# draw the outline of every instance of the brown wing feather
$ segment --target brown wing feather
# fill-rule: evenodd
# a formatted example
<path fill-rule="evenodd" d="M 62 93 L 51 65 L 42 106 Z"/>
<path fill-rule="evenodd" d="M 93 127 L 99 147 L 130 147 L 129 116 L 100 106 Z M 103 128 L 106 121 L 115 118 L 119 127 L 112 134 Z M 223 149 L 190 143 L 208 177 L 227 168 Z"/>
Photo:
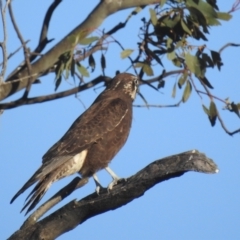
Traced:
<path fill-rule="evenodd" d="M 78 118 L 76 120 L 69 129 L 63 137 L 54 145 L 49 150 L 43 157 L 43 164 L 51 160 L 56 157 L 64 156 L 68 155 L 73 156 L 77 154 L 83 150 L 103 136 L 106 132 L 111 131 L 120 123 L 127 111 L 129 111 L 129 107 L 125 101 L 119 98 L 112 99 L 107 99 L 97 102 L 93 105 L 82 115 Z"/>

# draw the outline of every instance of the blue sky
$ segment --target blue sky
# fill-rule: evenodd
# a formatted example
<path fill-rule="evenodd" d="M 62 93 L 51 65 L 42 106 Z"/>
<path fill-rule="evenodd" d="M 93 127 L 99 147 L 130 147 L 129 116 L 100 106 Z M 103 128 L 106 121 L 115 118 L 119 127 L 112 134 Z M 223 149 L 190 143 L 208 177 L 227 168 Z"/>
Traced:
<path fill-rule="evenodd" d="M 88 220 L 69 233 L 63 235 L 58 239 L 141 239 L 219 239 L 240 239 L 239 205 L 240 201 L 240 161 L 239 134 L 230 137 L 223 130 L 218 122 L 213 129 L 202 109 L 201 100 L 194 91 L 189 100 L 177 108 L 134 108 L 134 117 L 130 136 L 126 144 L 119 154 L 115 157 L 110 166 L 120 177 L 127 177 L 133 174 L 154 160 L 189 150 L 196 149 L 204 153 L 218 164 L 220 170 L 218 174 L 210 175 L 190 172 L 179 178 L 170 180 L 158 185 L 146 192 L 144 196 L 119 209 L 111 211 Z M 73 96 L 47 103 L 21 107 L 11 110 L 6 110 L 0 118 L 0 144 L 1 148 L 0 157 L 0 178 L 2 194 L 0 199 L 1 213 L 0 223 L 1 227 L 1 238 L 5 239 L 18 229 L 26 218 L 19 212 L 28 193 L 23 193 L 11 206 L 9 203 L 11 198 L 36 170 L 40 165 L 42 156 L 66 131 L 72 123 L 84 110 L 81 100 L 87 108 L 104 88 L 98 85 L 95 90 L 78 93 L 79 100 Z M 239 102 L 240 76 L 239 48 L 228 48 L 222 54 L 224 65 L 220 72 L 215 69 L 208 72 L 207 76 L 214 87 L 213 94 L 223 99 L 230 97 L 232 101 Z M 99 2 L 92 0 L 84 4 L 79 1 L 63 1 L 54 13 L 49 30 L 49 38 L 56 38 L 49 46 L 50 48 L 86 17 L 90 10 Z M 30 39 L 30 48 L 34 49 L 37 44 L 43 17 L 50 1 L 44 0 L 37 4 L 33 1 L 25 0 L 23 5 L 20 1 L 13 1 L 13 7 L 19 27 L 25 39 Z M 211 29 L 211 36 L 208 36 L 207 48 L 216 51 L 226 43 L 231 42 L 240 43 L 239 27 L 240 17 L 240 12 L 234 12 L 232 21 L 222 22 L 222 26 Z M 140 88 L 150 104 L 167 104 L 177 102 L 181 97 L 182 92 L 178 90 L 176 99 L 171 99 L 171 90 L 178 76 L 174 76 L 167 79 L 166 87 L 162 90 L 157 92 L 145 86 Z M 149 14 L 147 7 L 143 12 L 133 18 L 127 27 L 114 37 L 121 41 L 124 47 L 136 49 L 139 19 Z M 113 43 L 109 43 L 109 49 L 107 55 L 107 64 L 106 75 L 114 76 L 116 70 L 124 71 L 129 64 L 127 60 L 120 60 L 120 49 Z M 54 74 L 42 79 L 41 86 L 33 86 L 31 96 L 40 95 L 53 92 L 54 86 Z M 77 191 L 56 207 L 58 208 L 73 199 L 80 199 L 94 191 L 95 186 L 92 179 L 87 185 Z M 132 10 L 125 10 L 108 18 L 100 28 L 108 30 L 120 21 L 124 21 Z M 234 130 L 240 127 L 240 121 L 235 115 L 225 111 L 220 112 L 228 128 Z M 20 45 L 8 18 L 8 53 L 12 52 Z M 75 176 L 72 176 L 53 185 L 41 202 L 45 201 Z M 23 60 L 22 53 L 18 53 L 8 62 L 8 74 Z M 101 171 L 98 175 L 103 185 L 107 186 L 111 179 L 105 171 Z M 234 1 L 221 1 L 220 7 L 221 11 L 228 11 Z M 99 55 L 96 55 L 97 69 L 90 79 L 100 74 L 100 64 Z M 59 91 L 73 87 L 74 83 L 70 81 L 60 86 Z M 167 71 L 175 69 L 171 64 L 165 64 Z M 159 75 L 163 69 L 155 67 L 154 73 Z M 144 104 L 138 96 L 135 103 Z M 192 44 L 198 45 L 203 44 L 194 40 Z M 217 103 L 219 110 L 223 107 L 222 103 Z M 204 98 L 204 104 L 209 105 L 208 99 Z"/>

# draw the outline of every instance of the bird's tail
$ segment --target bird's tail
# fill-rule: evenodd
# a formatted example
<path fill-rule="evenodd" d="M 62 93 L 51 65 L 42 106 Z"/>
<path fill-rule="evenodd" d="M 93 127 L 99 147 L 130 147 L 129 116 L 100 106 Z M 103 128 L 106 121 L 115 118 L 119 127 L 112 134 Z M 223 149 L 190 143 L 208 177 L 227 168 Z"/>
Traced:
<path fill-rule="evenodd" d="M 25 190 L 29 188 L 31 186 L 38 181 L 37 175 L 38 173 L 38 171 L 33 174 L 33 175 L 23 186 L 14 196 L 11 200 L 10 203 L 11 205 L 15 200 L 16 198 L 24 192 L 25 192 Z"/>
<path fill-rule="evenodd" d="M 27 211 L 26 211 L 25 215 L 33 209 L 35 208 L 35 207 L 42 198 L 48 189 L 49 189 L 53 182 L 51 176 L 49 176 L 53 174 L 48 174 L 44 179 L 40 180 L 34 188 L 30 193 L 26 199 L 27 203 L 26 202 L 24 206 L 21 211 L 21 212 L 28 207 Z"/>
<path fill-rule="evenodd" d="M 54 181 L 53 182 L 54 177 L 54 173 L 48 173 L 47 175 L 39 174 L 40 171 L 38 170 L 24 185 L 14 196 L 11 200 L 10 203 L 14 203 L 12 202 L 27 189 L 35 183 L 37 182 L 36 186 L 34 188 L 30 193 L 26 199 L 27 203 L 26 202 L 23 208 L 22 208 L 21 212 L 29 206 L 29 207 L 27 210 L 26 214 L 34 208 L 38 203 L 44 195 Z"/>

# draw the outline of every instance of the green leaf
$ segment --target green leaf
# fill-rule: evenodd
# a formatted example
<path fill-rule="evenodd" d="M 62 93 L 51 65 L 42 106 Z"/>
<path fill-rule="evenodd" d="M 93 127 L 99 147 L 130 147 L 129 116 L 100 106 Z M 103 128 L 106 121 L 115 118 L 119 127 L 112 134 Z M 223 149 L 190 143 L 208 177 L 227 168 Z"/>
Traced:
<path fill-rule="evenodd" d="M 167 58 L 170 60 L 176 59 L 177 57 L 175 51 L 173 51 L 168 53 L 167 54 Z"/>
<path fill-rule="evenodd" d="M 75 81 L 75 74 L 74 76 L 75 72 L 75 61 L 71 61 L 71 64 L 70 69 L 71 75 L 74 79 Z"/>
<path fill-rule="evenodd" d="M 189 7 L 193 7 L 199 10 L 204 16 L 207 22 L 207 24 L 212 25 L 219 25 L 220 23 L 216 20 L 217 14 L 217 13 L 212 6 L 208 3 L 201 0 L 197 5 L 193 0 L 186 0 L 186 5 L 189 9 Z"/>
<path fill-rule="evenodd" d="M 95 65 L 96 66 L 95 60 L 92 54 L 91 54 L 88 59 L 88 63 L 92 70 L 92 73 L 95 69 Z"/>
<path fill-rule="evenodd" d="M 158 56 L 155 51 L 150 51 L 152 57 L 163 67 L 163 66 L 162 62 Z"/>
<path fill-rule="evenodd" d="M 66 81 L 66 78 L 67 80 L 69 76 L 69 72 L 70 72 L 68 68 L 66 69 L 65 69 L 64 73 L 65 71 L 65 75 L 63 75 Z"/>
<path fill-rule="evenodd" d="M 211 26 L 218 26 L 222 24 L 217 20 L 217 19 L 213 17 L 209 17 L 208 20 L 208 24 Z"/>
<path fill-rule="evenodd" d="M 237 114 L 238 117 L 240 118 L 239 108 L 239 104 L 235 104 L 233 101 L 231 104 L 232 111 Z"/>
<path fill-rule="evenodd" d="M 106 60 L 104 55 L 102 53 L 101 56 L 101 68 L 104 69 L 106 68 Z"/>
<path fill-rule="evenodd" d="M 154 11 L 151 7 L 149 10 L 150 11 L 150 15 L 151 21 L 154 27 L 157 23 L 157 18 L 155 10 Z"/>
<path fill-rule="evenodd" d="M 182 67 L 182 63 L 179 58 L 174 58 L 172 61 L 174 65 L 178 67 Z"/>
<path fill-rule="evenodd" d="M 210 115 L 210 113 L 208 108 L 204 105 L 202 105 L 204 111 L 209 117 Z"/>
<path fill-rule="evenodd" d="M 217 116 L 217 109 L 215 103 L 212 101 L 211 101 L 209 109 L 209 119 L 210 121 L 212 126 L 214 126 L 216 122 Z"/>
<path fill-rule="evenodd" d="M 217 18 L 219 18 L 219 19 L 228 21 L 229 20 L 232 18 L 232 15 L 226 12 L 217 12 Z"/>
<path fill-rule="evenodd" d="M 213 117 L 217 115 L 217 109 L 215 104 L 212 100 L 210 103 L 209 113 L 210 111 L 210 116 Z"/>
<path fill-rule="evenodd" d="M 141 62 L 137 62 L 134 66 L 135 66 L 135 68 L 143 67 L 145 64 Z"/>
<path fill-rule="evenodd" d="M 57 90 L 60 85 L 60 84 L 62 80 L 62 76 L 61 75 L 56 79 L 55 86 L 55 92 Z"/>
<path fill-rule="evenodd" d="M 162 19 L 162 23 L 166 26 L 172 29 L 179 23 L 180 19 L 181 19 L 180 14 L 175 14 L 173 18 L 172 16 L 171 19 L 168 15 L 163 17 Z"/>
<path fill-rule="evenodd" d="M 176 94 L 176 82 L 173 87 L 172 94 L 172 98 L 175 98 Z"/>
<path fill-rule="evenodd" d="M 206 77 L 201 77 L 203 78 L 199 77 L 200 81 L 205 85 L 211 89 L 213 89 L 213 87 L 210 83 Z"/>
<path fill-rule="evenodd" d="M 143 68 L 144 74 L 145 72 L 147 76 L 153 76 L 153 70 L 149 64 L 144 64 Z"/>
<path fill-rule="evenodd" d="M 82 45 L 88 45 L 99 39 L 99 37 L 87 37 L 89 38 L 84 38 L 79 40 L 78 43 Z"/>
<path fill-rule="evenodd" d="M 167 0 L 160 0 L 160 7 L 162 8 L 164 4 L 165 4 Z"/>
<path fill-rule="evenodd" d="M 216 3 L 217 3 L 217 0 L 206 0 L 206 2 L 208 2 L 214 9 L 219 10 L 219 9 Z"/>
<path fill-rule="evenodd" d="M 130 49 L 126 49 L 122 51 L 121 54 L 121 58 L 123 59 L 129 57 L 134 50 Z"/>
<path fill-rule="evenodd" d="M 167 49 L 171 49 L 172 47 L 173 40 L 170 38 L 168 38 L 167 41 Z"/>
<path fill-rule="evenodd" d="M 202 12 L 197 9 L 198 8 L 192 7 L 188 7 L 188 9 L 190 13 L 191 18 L 193 22 L 197 23 L 196 26 L 200 25 L 206 27 L 207 23 L 207 21 L 205 17 L 202 13 Z"/>
<path fill-rule="evenodd" d="M 204 77 L 204 74 L 200 67 L 200 64 L 197 56 L 193 56 L 188 53 L 186 53 L 185 57 L 186 63 L 188 67 L 188 69 L 198 77 Z"/>
<path fill-rule="evenodd" d="M 181 21 L 181 25 L 184 31 L 190 35 L 191 37 L 192 33 L 182 18 Z"/>
<path fill-rule="evenodd" d="M 183 103 L 185 103 L 188 99 L 191 93 L 192 89 L 192 87 L 190 81 L 187 81 L 186 87 L 185 87 L 182 99 Z"/>
<path fill-rule="evenodd" d="M 202 59 L 205 63 L 207 67 L 209 66 L 213 68 L 214 66 L 214 64 L 212 60 L 208 54 L 204 53 L 202 53 Z"/>
<path fill-rule="evenodd" d="M 185 74 L 182 74 L 178 81 L 178 86 L 181 90 L 181 88 L 185 83 L 187 79 L 187 75 L 188 77 L 187 73 L 183 73 Z"/>
<path fill-rule="evenodd" d="M 59 62 L 56 68 L 55 73 L 56 75 L 56 79 L 58 79 L 62 73 L 64 69 L 64 64 L 61 62 Z"/>
<path fill-rule="evenodd" d="M 211 54 L 214 65 L 216 64 L 220 72 L 220 70 L 222 65 L 223 65 L 220 54 L 218 54 L 220 53 L 212 50 L 211 49 Z"/>
<path fill-rule="evenodd" d="M 79 64 L 77 64 L 77 68 L 81 75 L 85 77 L 89 77 L 89 73 L 87 69 L 83 66 Z"/>

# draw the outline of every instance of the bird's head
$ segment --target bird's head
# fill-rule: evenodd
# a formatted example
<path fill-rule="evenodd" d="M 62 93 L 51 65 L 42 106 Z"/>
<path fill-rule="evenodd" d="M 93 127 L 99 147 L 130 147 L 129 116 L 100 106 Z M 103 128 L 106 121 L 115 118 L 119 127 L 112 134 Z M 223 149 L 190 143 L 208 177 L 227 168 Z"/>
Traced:
<path fill-rule="evenodd" d="M 139 82 L 139 78 L 137 76 L 127 73 L 121 73 L 116 76 L 115 76 L 109 85 L 109 89 L 116 91 L 120 91 L 127 95 L 128 96 L 130 96 L 133 101 L 135 99 L 138 86 Z"/>

